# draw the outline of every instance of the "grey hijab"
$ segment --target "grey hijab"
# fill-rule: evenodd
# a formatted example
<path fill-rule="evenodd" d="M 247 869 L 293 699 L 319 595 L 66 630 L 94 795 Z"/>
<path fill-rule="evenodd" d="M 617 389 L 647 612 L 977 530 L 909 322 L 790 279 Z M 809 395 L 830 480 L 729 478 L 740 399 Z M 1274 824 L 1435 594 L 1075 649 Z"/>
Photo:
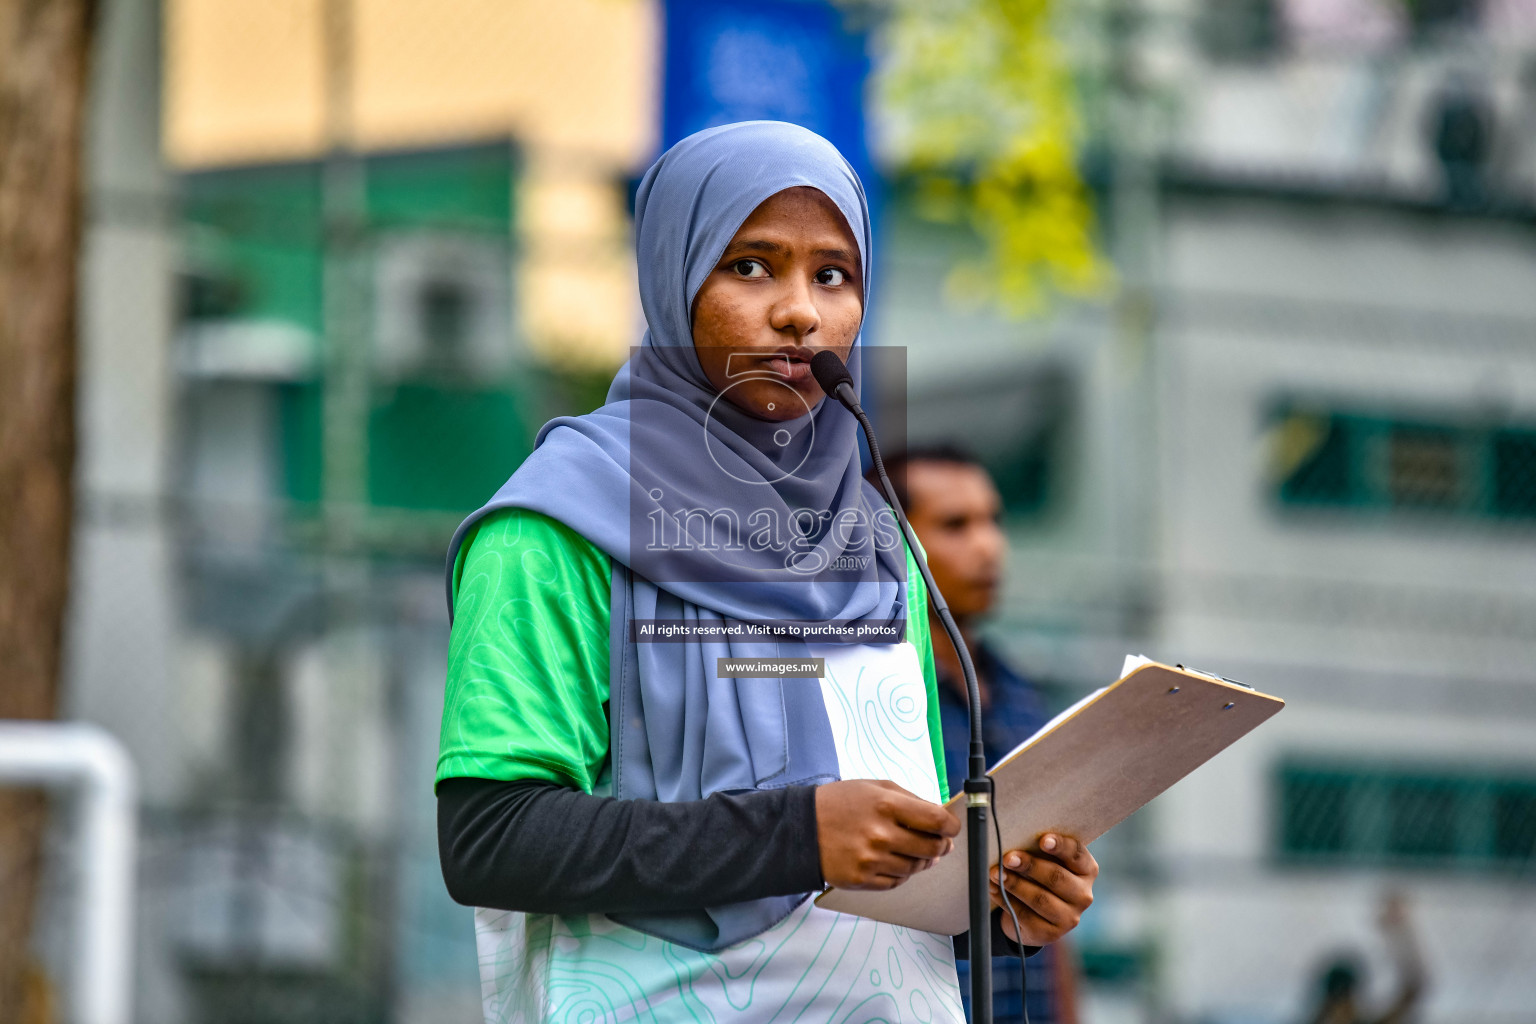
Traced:
<path fill-rule="evenodd" d="M 485 506 L 465 520 L 453 538 L 448 560 L 450 613 L 454 558 L 469 528 L 493 510 L 515 507 L 539 511 L 569 526 L 613 558 L 609 743 L 615 796 L 626 799 L 694 800 L 716 793 L 815 784 L 839 778 L 837 756 L 817 679 L 716 678 L 716 658 L 806 656 L 804 640 L 736 636 L 683 642 L 637 642 L 631 622 L 671 620 L 718 627 L 769 620 L 857 620 L 886 627 L 883 643 L 901 639 L 905 616 L 905 552 L 885 504 L 861 476 L 855 420 L 839 403 L 823 399 L 797 419 L 772 423 L 753 418 L 721 398 L 700 367 L 692 342 L 691 308 L 695 295 L 741 224 L 768 197 L 796 185 L 818 188 L 838 206 L 858 242 L 868 309 L 871 247 L 866 197 L 854 171 L 830 143 L 802 127 L 758 120 L 704 130 L 672 146 L 647 172 L 637 193 L 636 228 L 640 292 L 648 330 L 614 380 L 604 406 L 585 416 L 556 418 L 541 428 L 535 450 Z M 685 913 L 613 915 L 621 923 L 696 949 L 717 950 L 759 934 L 789 914 L 808 894 L 754 900 Z M 858 343 L 848 363 L 858 381 Z"/>

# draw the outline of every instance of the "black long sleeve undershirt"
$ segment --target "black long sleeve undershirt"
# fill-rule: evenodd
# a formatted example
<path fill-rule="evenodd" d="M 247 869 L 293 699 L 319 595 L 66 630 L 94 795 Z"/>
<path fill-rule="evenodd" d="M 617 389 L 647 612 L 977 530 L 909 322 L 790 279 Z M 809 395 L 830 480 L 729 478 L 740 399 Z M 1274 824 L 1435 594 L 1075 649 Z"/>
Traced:
<path fill-rule="evenodd" d="M 679 911 L 772 896 L 809 892 L 822 888 L 816 830 L 813 786 L 712 796 L 704 800 L 672 803 L 597 797 L 546 782 L 452 778 L 438 784 L 439 845 L 445 881 L 454 900 L 470 905 L 538 913 L 637 913 Z"/>
<path fill-rule="evenodd" d="M 450 778 L 438 783 L 438 838 L 443 875 L 450 895 L 460 904 L 533 913 L 645 913 L 689 910 L 764 897 L 810 892 L 822 889 L 813 786 L 732 794 L 715 794 L 704 800 L 674 803 L 597 797 L 547 782 Z M 994 913 L 993 944 L 997 952 L 1019 955 L 1020 947 L 1002 935 L 998 914 Z M 957 955 L 964 955 L 964 941 L 957 942 Z"/>

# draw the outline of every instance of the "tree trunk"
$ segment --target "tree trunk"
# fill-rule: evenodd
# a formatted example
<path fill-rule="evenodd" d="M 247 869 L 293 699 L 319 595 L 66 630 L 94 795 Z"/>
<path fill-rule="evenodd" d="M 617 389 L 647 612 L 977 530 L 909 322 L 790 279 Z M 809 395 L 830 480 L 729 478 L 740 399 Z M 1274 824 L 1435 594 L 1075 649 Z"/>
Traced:
<path fill-rule="evenodd" d="M 0 719 L 43 719 L 56 715 L 63 620 L 67 590 L 75 433 L 76 269 L 80 219 L 80 154 L 89 47 L 94 20 L 94 0 L 0 0 Z M 19 1015 L 40 857 L 44 799 L 39 793 L 0 788 L 0 1022 L 14 1022 Z"/>

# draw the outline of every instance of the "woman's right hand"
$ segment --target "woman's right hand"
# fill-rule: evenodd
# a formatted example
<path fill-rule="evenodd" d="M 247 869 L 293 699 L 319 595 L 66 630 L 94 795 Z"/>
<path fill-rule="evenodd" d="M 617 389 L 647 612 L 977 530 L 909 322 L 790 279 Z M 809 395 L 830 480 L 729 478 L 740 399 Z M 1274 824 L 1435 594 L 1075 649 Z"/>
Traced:
<path fill-rule="evenodd" d="M 959 834 L 962 824 L 941 806 L 921 799 L 895 783 L 883 780 L 847 780 L 824 784 L 816 789 L 815 802 L 821 870 L 824 882 L 840 889 L 888 890 L 929 867 L 953 848 L 952 837 Z"/>

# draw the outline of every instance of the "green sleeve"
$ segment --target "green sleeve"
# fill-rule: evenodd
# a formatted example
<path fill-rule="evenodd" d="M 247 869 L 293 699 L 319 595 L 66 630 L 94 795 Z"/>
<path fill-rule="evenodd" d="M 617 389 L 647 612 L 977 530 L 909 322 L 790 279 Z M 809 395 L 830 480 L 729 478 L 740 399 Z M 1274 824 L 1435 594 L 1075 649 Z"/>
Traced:
<path fill-rule="evenodd" d="M 550 517 L 520 508 L 489 514 L 463 542 L 454 568 L 454 607 L 436 782 L 453 776 L 506 780 L 539 779 L 591 791 L 609 752 L 609 732 L 605 708 L 609 686 L 610 559 L 587 540 Z"/>
<path fill-rule="evenodd" d="M 538 513 L 512 508 L 487 516 L 465 540 L 455 565 L 455 620 L 450 639 L 447 680 L 436 780 L 458 776 L 502 780 L 539 779 L 578 787 L 589 794 L 609 752 L 607 717 L 611 564 L 607 556 L 566 526 Z M 940 791 L 948 799 L 936 679 L 924 587 L 912 551 L 907 552 L 910 606 L 907 629 L 922 666 L 928 697 L 929 734 Z"/>
<path fill-rule="evenodd" d="M 923 671 L 927 692 L 928 726 L 936 773 L 942 802 L 948 800 L 947 779 L 936 672 L 930 630 L 927 593 L 913 553 L 909 547 L 907 551 L 907 563 L 908 593 L 910 597 L 907 625 L 908 638 L 914 645 Z"/>

